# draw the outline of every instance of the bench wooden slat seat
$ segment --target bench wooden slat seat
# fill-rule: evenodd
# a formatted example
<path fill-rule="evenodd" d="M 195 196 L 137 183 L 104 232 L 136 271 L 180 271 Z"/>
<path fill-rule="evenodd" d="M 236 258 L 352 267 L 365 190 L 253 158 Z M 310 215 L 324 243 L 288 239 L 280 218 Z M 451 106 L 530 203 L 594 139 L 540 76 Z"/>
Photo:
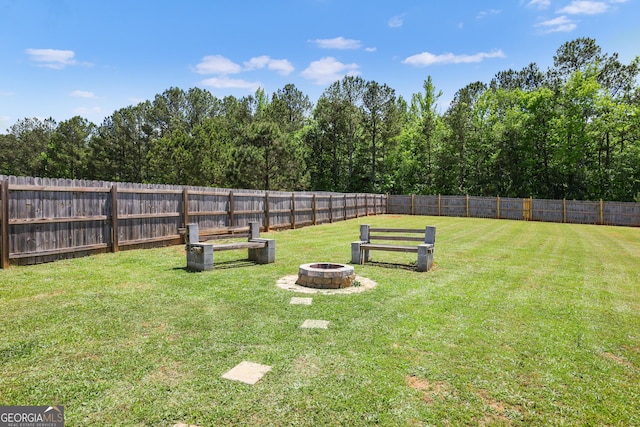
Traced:
<path fill-rule="evenodd" d="M 242 235 L 233 235 L 225 234 L 224 238 L 231 237 L 235 238 L 244 237 L 248 237 L 248 241 L 244 242 L 220 243 L 201 243 L 199 239 L 198 224 L 187 224 L 186 229 L 186 241 L 187 269 L 197 271 L 210 270 L 214 268 L 214 252 L 228 250 L 248 249 L 248 259 L 259 264 L 275 263 L 275 240 L 271 239 L 264 239 L 259 237 L 260 230 L 260 226 L 258 222 L 249 222 L 249 233 Z"/>
<path fill-rule="evenodd" d="M 352 263 L 359 264 L 369 261 L 369 251 L 374 250 L 414 253 L 418 254 L 417 271 L 428 271 L 431 267 L 433 263 L 433 257 L 435 246 L 435 227 L 428 226 L 423 229 L 408 229 L 400 228 L 396 229 L 390 228 L 372 228 L 366 224 L 360 225 L 360 241 L 352 242 Z M 382 241 L 405 242 L 422 242 L 417 245 L 385 244 L 386 243 L 372 243 L 371 240 Z M 419 234 L 423 235 L 419 237 L 404 235 L 407 234 Z M 389 234 L 372 234 L 373 232 L 378 233 L 391 233 Z"/>
<path fill-rule="evenodd" d="M 417 246 L 388 245 L 382 244 L 367 244 L 365 243 L 360 245 L 360 248 L 364 250 L 380 250 L 400 252 L 410 252 L 417 253 L 419 247 Z"/>
<path fill-rule="evenodd" d="M 265 242 L 238 242 L 234 243 L 214 244 L 213 247 L 215 251 L 232 250 L 240 249 L 257 248 L 261 248 L 265 246 Z"/>

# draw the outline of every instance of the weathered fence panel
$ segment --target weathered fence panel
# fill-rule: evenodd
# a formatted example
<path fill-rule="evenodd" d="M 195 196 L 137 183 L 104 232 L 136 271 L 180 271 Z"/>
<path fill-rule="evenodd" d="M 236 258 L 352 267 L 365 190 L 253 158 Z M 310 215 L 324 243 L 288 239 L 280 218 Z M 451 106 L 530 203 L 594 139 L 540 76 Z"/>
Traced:
<path fill-rule="evenodd" d="M 390 214 L 445 216 L 510 219 L 511 220 L 528 220 L 549 222 L 627 226 L 640 226 L 640 203 L 596 201 L 554 200 L 523 198 L 482 197 L 470 196 L 399 195 L 392 195 L 387 198 L 388 207 L 385 211 Z"/>
<path fill-rule="evenodd" d="M 523 211 L 523 199 L 517 198 L 505 198 L 499 197 L 496 201 L 498 212 L 497 217 L 502 219 L 519 220 L 524 220 Z"/>
<path fill-rule="evenodd" d="M 467 196 L 441 196 L 440 207 L 440 215 L 444 216 L 459 217 L 467 217 Z"/>
<path fill-rule="evenodd" d="M 421 196 L 415 196 L 412 205 L 412 210 L 415 215 L 424 215 L 439 216 L 439 200 L 438 196 L 426 195 Z"/>
<path fill-rule="evenodd" d="M 389 206 L 388 204 L 389 212 L 396 214 L 411 215 L 413 214 L 412 207 L 412 200 L 413 196 L 399 195 L 395 195 L 389 197 Z M 425 197 L 423 196 L 415 196 L 418 197 Z"/>
<path fill-rule="evenodd" d="M 533 199 L 531 202 L 531 219 L 536 221 L 551 222 L 566 222 L 564 215 L 563 200 L 555 200 Z"/>
<path fill-rule="evenodd" d="M 292 228 L 341 220 L 351 217 L 386 212 L 386 195 L 379 195 L 330 193 L 268 192 L 257 190 L 209 188 L 77 180 L 0 176 L 0 264 L 3 269 L 11 263 L 27 264 L 130 248 L 149 247 L 181 243 L 184 239 L 179 230 L 188 222 L 198 222 L 202 237 L 245 230 L 251 221 L 259 221 L 264 229 L 279 228 Z"/>
<path fill-rule="evenodd" d="M 467 202 L 468 211 L 467 216 L 478 218 L 498 218 L 498 197 L 481 197 L 469 196 Z"/>
<path fill-rule="evenodd" d="M 566 218 L 564 222 L 580 224 L 601 224 L 600 209 L 600 202 L 582 201 L 566 200 Z"/>
<path fill-rule="evenodd" d="M 640 226 L 640 203 L 618 202 L 604 202 L 602 210 L 603 214 L 603 224 L 610 225 L 633 226 Z"/>

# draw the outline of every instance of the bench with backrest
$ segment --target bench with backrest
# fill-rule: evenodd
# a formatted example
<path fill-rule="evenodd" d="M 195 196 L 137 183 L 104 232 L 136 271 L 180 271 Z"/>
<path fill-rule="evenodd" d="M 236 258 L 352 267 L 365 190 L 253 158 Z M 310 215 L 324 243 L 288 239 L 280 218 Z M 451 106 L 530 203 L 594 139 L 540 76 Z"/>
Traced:
<path fill-rule="evenodd" d="M 417 271 L 428 271 L 431 267 L 433 263 L 433 257 L 435 246 L 435 240 L 436 228 L 432 226 L 428 226 L 423 229 L 377 228 L 372 228 L 366 224 L 360 225 L 360 241 L 352 242 L 352 258 L 351 262 L 354 264 L 361 264 L 369 261 L 369 251 L 374 250 L 418 253 L 417 267 Z M 392 242 L 397 243 L 377 243 L 381 241 Z M 416 245 L 414 242 L 420 242 Z"/>
<path fill-rule="evenodd" d="M 199 233 L 198 224 L 187 224 L 186 231 L 186 243 L 187 269 L 197 271 L 210 270 L 214 268 L 214 251 L 220 251 L 227 250 L 248 249 L 248 259 L 259 264 L 275 263 L 275 240 L 260 238 L 260 226 L 258 222 L 249 222 L 249 233 L 232 234 L 229 237 L 237 238 L 248 237 L 247 242 L 217 243 L 201 243 L 199 240 Z"/>

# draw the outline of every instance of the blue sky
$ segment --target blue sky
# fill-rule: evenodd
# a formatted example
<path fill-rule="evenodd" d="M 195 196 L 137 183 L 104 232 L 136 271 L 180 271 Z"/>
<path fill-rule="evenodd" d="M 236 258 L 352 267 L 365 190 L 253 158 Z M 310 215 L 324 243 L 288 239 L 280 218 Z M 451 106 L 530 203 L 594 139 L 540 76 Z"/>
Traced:
<path fill-rule="evenodd" d="M 561 44 L 579 37 L 593 37 L 606 53 L 618 52 L 625 64 L 640 54 L 640 0 L 586 0 L 378 1 L 323 0 L 255 1 L 231 0 L 205 1 L 77 0 L 0 0 L 0 132 L 24 117 L 53 118 L 59 122 L 79 114 L 97 124 L 118 109 L 145 101 L 171 87 L 207 89 L 217 97 L 249 95 L 261 86 L 269 94 L 292 82 L 315 102 L 331 82 L 350 74 L 389 85 L 407 100 L 422 89 L 422 82 L 430 75 L 436 88 L 443 91 L 440 108 L 445 109 L 457 90 L 474 81 L 488 82 L 498 72 L 512 68 L 518 70 L 535 61 L 543 70 L 552 65 L 553 56 Z"/>

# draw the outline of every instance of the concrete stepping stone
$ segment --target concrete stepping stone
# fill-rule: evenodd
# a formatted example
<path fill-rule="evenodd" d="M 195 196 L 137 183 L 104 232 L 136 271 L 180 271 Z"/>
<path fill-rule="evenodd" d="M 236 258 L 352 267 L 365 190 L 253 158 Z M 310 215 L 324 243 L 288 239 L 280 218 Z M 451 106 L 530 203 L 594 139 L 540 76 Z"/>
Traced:
<path fill-rule="evenodd" d="M 325 320 L 318 320 L 306 319 L 300 327 L 303 328 L 310 328 L 327 329 L 330 322 Z"/>
<path fill-rule="evenodd" d="M 260 364 L 246 361 L 244 361 L 221 376 L 224 378 L 230 380 L 243 382 L 252 385 L 256 384 L 267 372 L 271 370 L 270 366 Z"/>
<path fill-rule="evenodd" d="M 312 303 L 312 298 L 298 297 L 292 297 L 290 303 L 290 304 L 297 305 L 311 305 Z"/>

